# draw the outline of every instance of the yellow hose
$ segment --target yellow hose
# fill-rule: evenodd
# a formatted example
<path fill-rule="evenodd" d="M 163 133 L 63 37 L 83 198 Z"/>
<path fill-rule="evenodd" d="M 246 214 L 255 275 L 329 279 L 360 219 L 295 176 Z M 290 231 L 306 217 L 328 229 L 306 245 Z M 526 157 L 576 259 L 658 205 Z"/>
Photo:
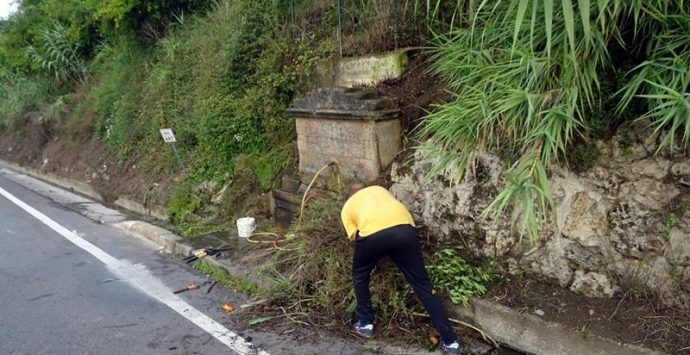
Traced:
<path fill-rule="evenodd" d="M 304 194 L 303 194 L 298 222 L 298 223 L 295 229 L 295 234 L 297 234 L 301 226 L 301 224 L 307 196 L 310 189 L 316 180 L 323 170 L 324 170 L 328 167 L 337 164 L 334 162 L 329 162 L 329 163 L 323 166 L 315 175 L 310 182 L 306 189 Z"/>
<path fill-rule="evenodd" d="M 277 244 L 278 242 L 282 242 L 286 240 L 286 236 L 275 233 L 269 232 L 258 232 L 250 235 L 246 238 L 248 242 L 258 244 L 273 244 L 276 249 L 287 250 L 283 248 L 280 248 Z M 334 162 L 330 162 L 323 166 L 315 175 L 310 182 L 305 191 L 302 198 L 298 222 L 294 234 L 296 234 L 300 230 L 301 224 L 307 197 L 308 193 L 315 182 L 318 176 L 328 167 L 337 164 Z M 251 238 L 256 236 L 271 236 L 276 238 L 272 240 L 255 240 Z"/>

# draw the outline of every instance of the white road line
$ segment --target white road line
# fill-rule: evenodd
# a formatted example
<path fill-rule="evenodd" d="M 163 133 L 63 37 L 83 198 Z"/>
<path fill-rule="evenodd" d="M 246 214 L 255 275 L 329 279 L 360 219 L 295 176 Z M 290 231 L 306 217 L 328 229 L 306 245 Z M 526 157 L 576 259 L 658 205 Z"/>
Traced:
<path fill-rule="evenodd" d="M 144 266 L 133 264 L 125 260 L 119 260 L 104 251 L 51 219 L 0 187 L 0 194 L 71 242 L 92 255 L 105 264 L 115 274 L 146 294 L 156 299 L 193 323 L 239 354 L 244 355 L 270 355 L 265 351 L 258 349 L 238 335 L 193 307 L 176 295 L 158 279 L 150 274 Z"/>

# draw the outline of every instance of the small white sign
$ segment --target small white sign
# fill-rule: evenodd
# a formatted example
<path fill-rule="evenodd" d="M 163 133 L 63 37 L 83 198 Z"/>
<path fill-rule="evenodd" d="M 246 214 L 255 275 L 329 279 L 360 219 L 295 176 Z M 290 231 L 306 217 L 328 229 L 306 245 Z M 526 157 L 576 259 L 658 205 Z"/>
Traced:
<path fill-rule="evenodd" d="M 176 142 L 175 136 L 174 135 L 172 129 L 166 128 L 162 128 L 164 129 L 160 129 L 160 133 L 162 137 L 166 143 L 172 143 Z"/>

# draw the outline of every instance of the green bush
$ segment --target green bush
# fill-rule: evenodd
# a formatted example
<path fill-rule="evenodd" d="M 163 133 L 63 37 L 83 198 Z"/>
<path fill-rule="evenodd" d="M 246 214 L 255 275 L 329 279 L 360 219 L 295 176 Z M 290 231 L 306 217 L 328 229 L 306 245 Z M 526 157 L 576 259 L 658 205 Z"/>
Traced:
<path fill-rule="evenodd" d="M 287 145 L 288 146 L 278 147 L 272 150 L 265 152 L 259 152 L 251 155 L 252 164 L 252 168 L 256 173 L 260 190 L 266 192 L 277 186 L 279 174 L 287 168 L 290 163 L 294 163 L 290 150 L 291 146 Z"/>
<path fill-rule="evenodd" d="M 43 103 L 48 100 L 49 96 L 50 83 L 47 77 L 40 76 L 28 77 L 10 73 L 0 67 L 0 131 L 12 126 L 19 121 L 23 114 L 28 111 L 37 109 Z"/>
<path fill-rule="evenodd" d="M 154 62 L 144 84 L 144 104 L 140 111 L 159 125 L 174 128 L 178 141 L 178 147 L 193 165 L 194 179 L 200 181 L 218 178 L 234 171 L 235 156 L 247 153 L 255 163 L 250 165 L 259 179 L 260 189 L 265 191 L 273 186 L 279 173 L 291 160 L 283 146 L 294 138 L 294 122 L 286 115 L 286 109 L 294 96 L 310 87 L 306 79 L 312 72 L 317 61 L 325 59 L 333 53 L 333 48 L 323 42 L 311 43 L 312 37 L 287 38 L 292 35 L 280 25 L 275 6 L 272 1 L 254 2 L 239 1 L 220 5 L 206 17 L 185 19 L 176 30 L 158 44 Z"/>
<path fill-rule="evenodd" d="M 461 255 L 462 247 L 452 247 L 450 248 L 442 249 L 433 254 L 430 264 L 427 268 L 430 278 L 436 288 L 448 294 L 452 303 L 467 306 L 472 297 L 478 297 L 484 294 L 487 290 L 488 285 L 499 280 L 499 275 L 494 272 L 494 266 L 492 261 L 480 267 L 476 267 L 467 263 Z"/>
<path fill-rule="evenodd" d="M 56 23 L 50 28 L 44 29 L 38 38 L 38 43 L 36 47 L 30 45 L 27 49 L 27 53 L 36 67 L 46 71 L 53 75 L 58 82 L 66 80 L 70 80 L 79 81 L 83 84 L 89 76 L 89 69 L 85 61 L 80 55 L 80 48 L 81 44 L 73 41 L 68 38 L 67 30 L 61 23 Z"/>

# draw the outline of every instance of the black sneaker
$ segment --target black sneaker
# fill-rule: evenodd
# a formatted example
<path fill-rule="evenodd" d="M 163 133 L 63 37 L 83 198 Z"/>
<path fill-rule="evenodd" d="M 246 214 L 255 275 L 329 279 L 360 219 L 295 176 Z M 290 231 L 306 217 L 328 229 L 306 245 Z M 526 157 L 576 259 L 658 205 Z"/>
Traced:
<path fill-rule="evenodd" d="M 441 344 L 441 349 L 442 349 L 444 353 L 454 355 L 460 355 L 464 354 L 464 350 L 456 340 L 455 342 L 447 344 L 443 342 Z"/>
<path fill-rule="evenodd" d="M 353 330 L 359 335 L 366 338 L 371 338 L 373 335 L 373 324 L 365 324 L 364 322 L 358 321 L 352 325 Z"/>

